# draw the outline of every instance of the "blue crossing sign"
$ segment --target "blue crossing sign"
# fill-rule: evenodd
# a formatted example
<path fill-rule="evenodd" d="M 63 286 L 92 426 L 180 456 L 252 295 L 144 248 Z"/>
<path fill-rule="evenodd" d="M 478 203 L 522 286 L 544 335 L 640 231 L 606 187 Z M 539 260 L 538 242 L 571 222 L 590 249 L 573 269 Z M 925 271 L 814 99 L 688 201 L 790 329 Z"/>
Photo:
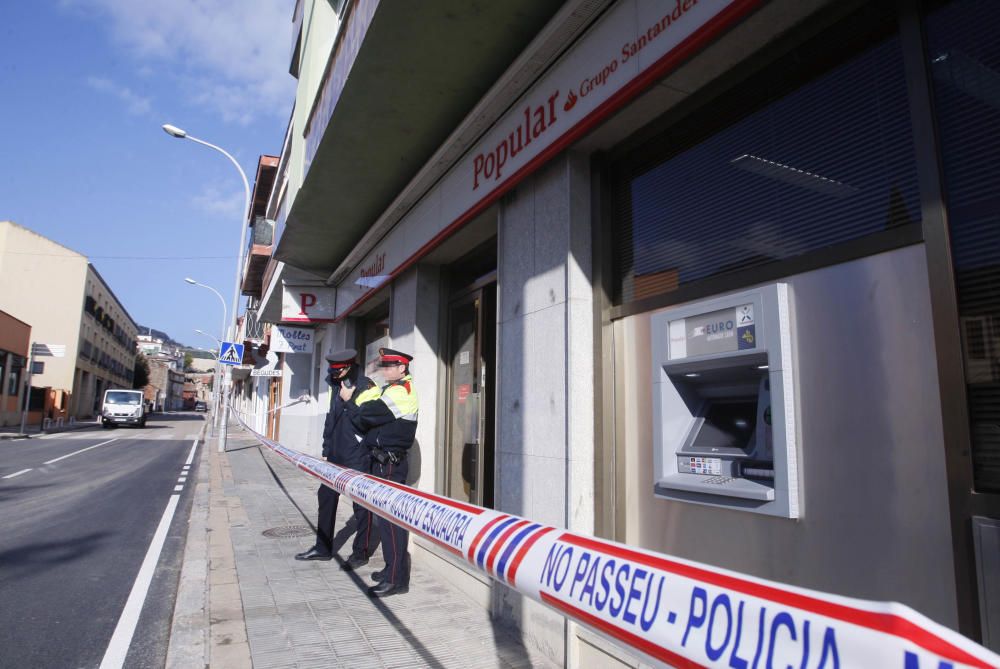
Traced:
<path fill-rule="evenodd" d="M 221 342 L 220 351 L 218 359 L 220 363 L 231 365 L 241 365 L 244 352 L 244 345 L 225 341 Z"/>

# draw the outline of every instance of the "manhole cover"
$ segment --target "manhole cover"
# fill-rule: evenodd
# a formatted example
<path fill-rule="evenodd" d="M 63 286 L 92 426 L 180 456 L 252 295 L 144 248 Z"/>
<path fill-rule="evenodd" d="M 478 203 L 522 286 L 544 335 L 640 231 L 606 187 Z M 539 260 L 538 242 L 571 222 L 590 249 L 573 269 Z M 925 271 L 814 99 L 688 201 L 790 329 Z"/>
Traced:
<path fill-rule="evenodd" d="M 302 537 L 312 535 L 313 531 L 309 526 L 301 525 L 293 525 L 289 526 L 282 526 L 268 529 L 262 532 L 263 535 L 272 538 L 279 538 Z"/>

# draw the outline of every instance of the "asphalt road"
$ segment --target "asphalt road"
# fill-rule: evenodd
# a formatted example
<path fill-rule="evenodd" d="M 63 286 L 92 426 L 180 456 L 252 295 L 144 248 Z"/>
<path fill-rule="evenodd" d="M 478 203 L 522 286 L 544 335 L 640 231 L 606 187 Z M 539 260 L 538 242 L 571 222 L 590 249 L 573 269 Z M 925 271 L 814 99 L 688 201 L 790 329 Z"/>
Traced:
<path fill-rule="evenodd" d="M 98 667 L 107 650 L 157 528 L 173 495 L 178 495 L 177 505 L 124 663 L 130 667 L 163 667 L 198 461 L 195 456 L 186 483 L 177 483 L 203 424 L 201 414 L 154 415 L 145 428 L 89 429 L 27 440 L 0 440 L 0 645 L 0 667 Z"/>

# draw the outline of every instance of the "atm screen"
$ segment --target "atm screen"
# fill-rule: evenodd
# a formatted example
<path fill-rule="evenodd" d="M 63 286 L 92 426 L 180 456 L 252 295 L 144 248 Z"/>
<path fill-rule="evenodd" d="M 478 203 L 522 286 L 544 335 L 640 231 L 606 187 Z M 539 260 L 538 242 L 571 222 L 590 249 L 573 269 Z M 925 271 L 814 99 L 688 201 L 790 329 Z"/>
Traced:
<path fill-rule="evenodd" d="M 704 417 L 704 423 L 691 445 L 695 450 L 710 449 L 737 449 L 746 453 L 755 429 L 758 402 L 754 399 L 742 401 L 712 402 L 708 404 Z"/>

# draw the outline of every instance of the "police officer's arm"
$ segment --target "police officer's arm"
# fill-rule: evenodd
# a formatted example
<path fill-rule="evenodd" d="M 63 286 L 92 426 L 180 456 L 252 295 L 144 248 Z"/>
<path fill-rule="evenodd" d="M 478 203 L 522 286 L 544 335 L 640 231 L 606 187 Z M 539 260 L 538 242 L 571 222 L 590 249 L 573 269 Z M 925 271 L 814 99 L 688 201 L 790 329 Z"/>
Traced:
<path fill-rule="evenodd" d="M 404 383 L 395 383 L 387 387 L 378 400 L 368 402 L 360 407 L 353 420 L 354 425 L 362 432 L 366 432 L 372 428 L 387 424 L 411 414 L 415 415 L 416 406 L 410 407 L 416 398 L 410 395 L 409 380 Z"/>
<path fill-rule="evenodd" d="M 381 398 L 367 402 L 358 407 L 352 418 L 352 422 L 357 430 L 362 433 L 366 432 L 371 429 L 394 421 L 396 417 L 383 398 Z"/>
<path fill-rule="evenodd" d="M 379 398 L 380 392 L 378 387 L 372 380 L 366 377 L 361 378 L 351 401 L 345 402 L 344 407 L 345 419 L 350 420 L 354 423 L 360 407 L 371 402 Z"/>

